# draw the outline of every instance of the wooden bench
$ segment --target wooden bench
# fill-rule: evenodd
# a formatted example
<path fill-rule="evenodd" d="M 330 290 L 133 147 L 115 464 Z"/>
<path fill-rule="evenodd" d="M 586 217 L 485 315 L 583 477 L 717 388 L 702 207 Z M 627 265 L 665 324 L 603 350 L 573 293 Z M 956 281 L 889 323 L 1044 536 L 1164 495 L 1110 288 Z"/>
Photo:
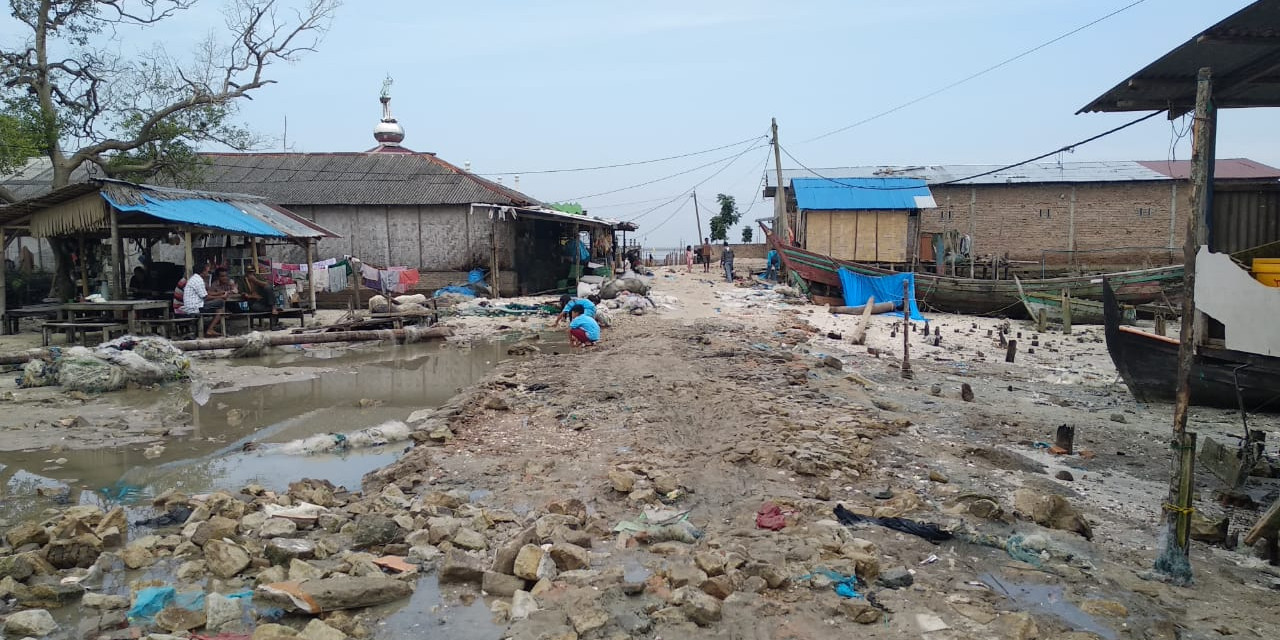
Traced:
<path fill-rule="evenodd" d="M 172 339 L 176 336 L 184 336 L 195 332 L 198 328 L 199 321 L 195 316 L 180 316 L 168 318 L 143 318 L 138 321 L 143 328 L 163 336 L 167 339 Z"/>
<path fill-rule="evenodd" d="M 17 334 L 19 329 L 19 323 L 22 318 L 56 318 L 58 314 L 58 304 L 40 304 L 8 309 L 3 312 L 3 323 L 0 329 L 4 334 Z"/>
<path fill-rule="evenodd" d="M 88 333 L 102 333 L 102 342 L 110 340 L 116 332 L 124 336 L 128 331 L 128 324 L 112 322 L 46 322 L 42 327 L 42 346 L 50 346 L 52 333 L 58 332 L 66 334 L 66 345 L 77 341 L 77 334 L 81 344 L 87 346 L 86 337 Z"/>

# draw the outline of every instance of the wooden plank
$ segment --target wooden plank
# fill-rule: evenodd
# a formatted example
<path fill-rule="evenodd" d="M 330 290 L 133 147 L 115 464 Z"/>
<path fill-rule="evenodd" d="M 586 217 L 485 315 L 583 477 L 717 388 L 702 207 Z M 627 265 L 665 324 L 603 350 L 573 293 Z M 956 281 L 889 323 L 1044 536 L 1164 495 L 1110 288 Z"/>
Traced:
<path fill-rule="evenodd" d="M 1280 499 L 1277 499 L 1272 505 L 1249 531 L 1243 539 L 1244 545 L 1252 545 L 1262 538 L 1275 536 L 1278 528 L 1280 528 Z"/>

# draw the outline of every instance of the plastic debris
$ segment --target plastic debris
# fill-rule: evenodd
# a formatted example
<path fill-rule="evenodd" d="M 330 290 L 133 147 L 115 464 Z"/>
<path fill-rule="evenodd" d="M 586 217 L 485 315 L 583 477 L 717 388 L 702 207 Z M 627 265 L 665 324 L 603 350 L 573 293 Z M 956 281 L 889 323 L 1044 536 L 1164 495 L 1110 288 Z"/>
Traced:
<path fill-rule="evenodd" d="M 688 520 L 689 511 L 679 511 L 671 509 L 650 508 L 645 510 L 640 517 L 632 521 L 623 521 L 614 527 L 613 531 L 619 533 L 630 533 L 640 540 L 651 543 L 670 541 L 686 542 L 692 544 L 702 537 L 703 532 Z"/>
<path fill-rule="evenodd" d="M 893 517 L 889 518 L 881 518 L 860 516 L 845 508 L 841 505 L 837 505 L 834 510 L 834 514 L 841 523 L 847 526 L 852 526 L 863 522 L 878 525 L 920 537 L 934 543 L 950 540 L 954 537 L 953 533 L 933 523 L 919 522 L 904 518 Z"/>
<path fill-rule="evenodd" d="M 758 509 L 755 521 L 758 528 L 776 531 L 783 529 L 786 525 L 784 512 L 780 506 L 772 502 L 766 502 Z"/>
<path fill-rule="evenodd" d="M 849 599 L 862 598 L 862 594 L 857 589 L 859 581 L 856 575 L 847 575 L 821 567 L 813 569 L 813 573 L 800 578 L 800 580 L 812 579 L 815 575 L 821 575 L 831 580 L 834 591 L 841 597 Z"/>

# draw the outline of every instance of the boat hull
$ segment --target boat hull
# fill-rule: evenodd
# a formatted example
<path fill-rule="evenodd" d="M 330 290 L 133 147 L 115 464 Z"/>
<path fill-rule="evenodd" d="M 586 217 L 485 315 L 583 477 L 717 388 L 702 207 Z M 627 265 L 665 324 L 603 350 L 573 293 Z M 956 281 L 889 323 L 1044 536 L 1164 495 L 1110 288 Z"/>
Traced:
<path fill-rule="evenodd" d="M 1091 300 L 1072 298 L 1071 303 L 1071 319 L 1073 325 L 1101 325 L 1105 323 L 1105 313 L 1102 303 Z M 1060 323 L 1063 319 L 1061 298 L 1028 294 L 1023 298 L 1032 315 L 1039 314 L 1040 309 L 1044 309 L 1048 320 Z M 1131 307 L 1125 307 L 1121 319 L 1122 324 L 1133 324 L 1136 320 L 1136 310 Z"/>
<path fill-rule="evenodd" d="M 1241 407 L 1250 412 L 1280 413 L 1280 358 L 1203 345 L 1194 357 L 1190 378 L 1190 401 L 1192 405 L 1236 409 Z M 1139 402 L 1173 402 L 1176 396 L 1179 341 L 1121 326 L 1119 322 L 1119 309 L 1112 295 L 1104 302 L 1106 343 L 1112 360 L 1130 392 Z"/>
<path fill-rule="evenodd" d="M 916 300 L 922 308 L 941 312 L 1028 318 L 1017 284 L 1011 280 L 983 280 L 916 273 Z M 819 283 L 838 290 L 840 286 L 838 271 L 842 267 L 864 275 L 875 276 L 892 275 L 898 272 L 858 263 L 838 260 L 780 242 L 772 232 L 764 228 L 767 241 L 777 250 L 785 267 L 811 283 Z M 1183 270 L 1181 265 L 1107 274 L 1118 300 L 1123 304 L 1138 305 L 1163 300 L 1167 293 L 1181 285 Z M 1049 297 L 1060 296 L 1065 290 L 1073 298 L 1102 302 L 1102 276 L 1082 276 L 1022 281 L 1023 292 Z"/>

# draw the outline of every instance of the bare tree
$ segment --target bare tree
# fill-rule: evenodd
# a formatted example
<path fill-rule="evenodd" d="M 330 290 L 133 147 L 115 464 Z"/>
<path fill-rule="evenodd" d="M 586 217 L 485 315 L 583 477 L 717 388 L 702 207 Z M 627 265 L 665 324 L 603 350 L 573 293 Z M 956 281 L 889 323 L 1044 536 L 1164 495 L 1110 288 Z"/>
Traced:
<path fill-rule="evenodd" d="M 109 175 L 150 175 L 191 161 L 199 144 L 216 143 L 239 149 L 252 148 L 258 138 L 234 121 L 237 101 L 274 82 L 267 75 L 273 63 L 295 60 L 315 48 L 331 22 L 341 0 L 226 0 L 225 29 L 198 43 L 189 57 L 173 57 L 161 45 L 127 58 L 119 55 L 122 36 L 154 30 L 195 5 L 197 0 L 8 0 L 11 20 L 26 36 L 19 44 L 0 41 L 0 98 L 34 100 L 44 135 L 39 153 L 48 156 L 53 165 L 52 189 L 67 185 L 74 170 L 86 162 L 100 167 Z M 58 273 L 54 283 L 69 285 L 68 251 L 58 250 Z M 2 20 L 0 30 L 10 30 Z"/>

